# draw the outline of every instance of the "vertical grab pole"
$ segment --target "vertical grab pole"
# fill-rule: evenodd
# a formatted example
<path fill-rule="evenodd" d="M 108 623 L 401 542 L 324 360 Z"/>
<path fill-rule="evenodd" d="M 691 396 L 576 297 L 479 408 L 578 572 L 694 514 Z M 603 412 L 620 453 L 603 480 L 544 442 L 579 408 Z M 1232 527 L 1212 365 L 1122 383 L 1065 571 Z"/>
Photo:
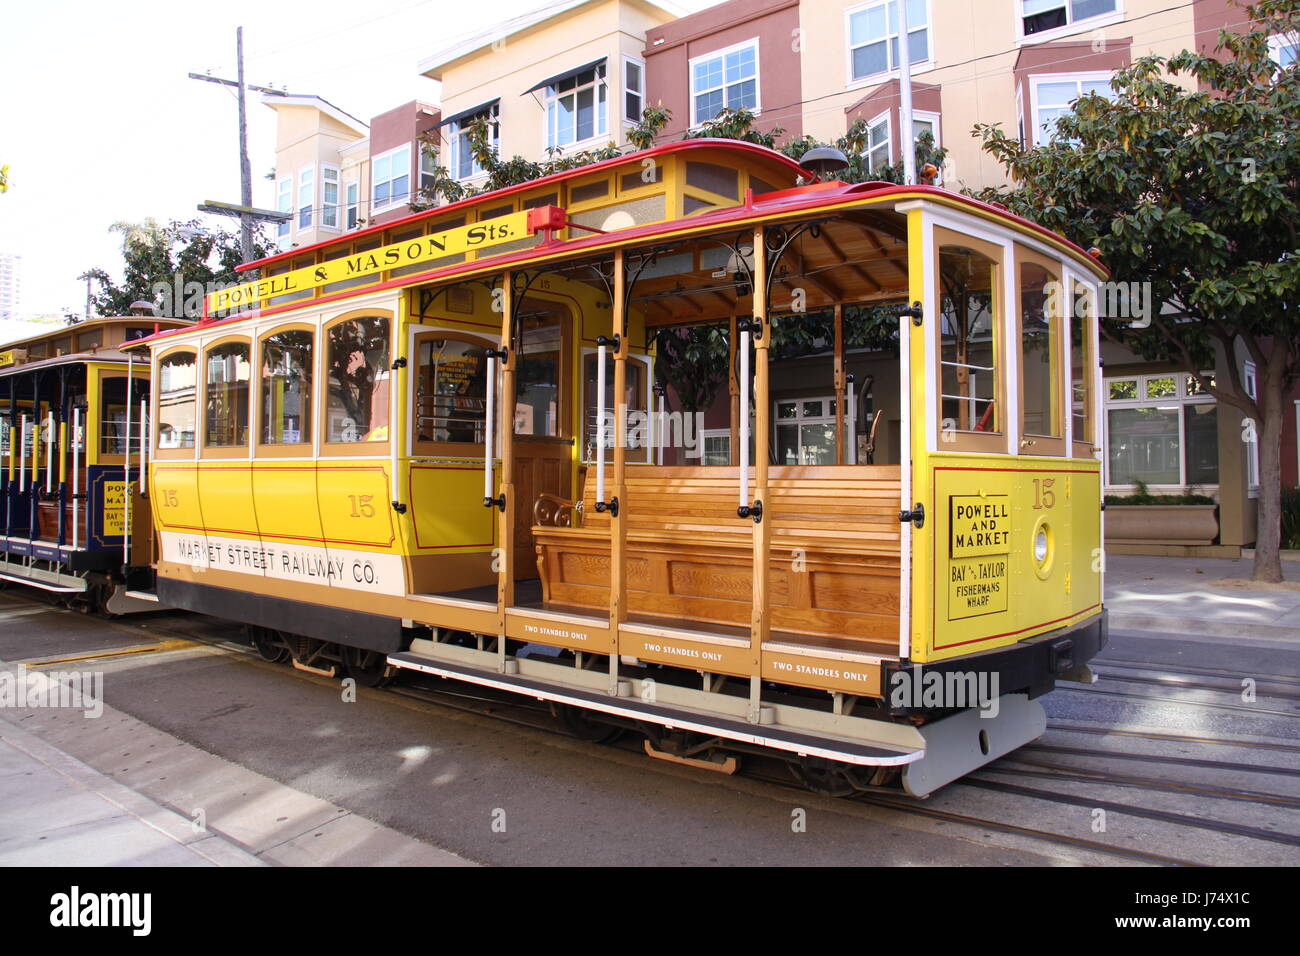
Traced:
<path fill-rule="evenodd" d="M 769 498 L 769 469 L 771 426 L 771 406 L 769 394 L 769 348 L 771 337 L 768 316 L 768 252 L 765 227 L 759 226 L 754 229 L 753 302 L 753 323 L 756 335 L 754 365 L 755 447 L 754 456 L 754 503 L 745 509 L 753 519 L 753 576 L 750 647 L 751 655 L 750 692 L 748 719 L 756 724 L 762 722 L 765 710 L 761 698 L 764 647 L 769 637 L 771 615 L 769 589 L 769 574 L 771 562 L 771 504 Z M 741 446 L 747 448 L 747 439 Z"/>
<path fill-rule="evenodd" d="M 79 526 L 80 516 L 79 497 L 80 487 L 79 483 L 80 471 L 80 445 L 79 441 L 81 428 L 80 407 L 74 407 L 73 412 L 72 442 L 73 446 L 72 479 L 73 524 L 72 537 L 72 549 L 77 550 L 79 543 Z"/>
<path fill-rule="evenodd" d="M 124 441 L 123 512 L 123 565 L 129 564 L 132 500 L 130 489 L 131 477 L 130 455 L 131 451 L 131 423 L 134 352 L 128 352 L 128 368 L 126 402 L 125 412 L 126 416 Z"/>
<path fill-rule="evenodd" d="M 848 405 L 846 419 L 846 454 L 845 459 L 848 464 L 857 464 L 856 419 L 856 411 L 857 405 L 855 391 L 855 382 L 853 377 L 851 373 L 847 377 L 847 385 Z"/>
<path fill-rule="evenodd" d="M 658 420 L 655 431 L 656 435 L 656 446 L 657 450 L 656 463 L 661 467 L 664 463 L 664 446 L 667 438 L 666 397 L 664 391 L 659 391 L 657 404 Z M 704 439 L 700 438 L 701 444 Z"/>
<path fill-rule="evenodd" d="M 147 404 L 147 399 L 141 399 L 140 405 L 139 452 L 141 494 L 143 498 L 147 493 L 148 471 L 148 452 L 149 434 Z"/>
<path fill-rule="evenodd" d="M 748 508 L 750 501 L 749 495 L 750 439 L 750 332 L 746 329 L 739 334 L 740 361 L 739 398 L 739 496 L 739 507 Z"/>
<path fill-rule="evenodd" d="M 45 459 L 46 471 L 45 491 L 47 495 L 52 494 L 53 490 L 53 464 L 54 458 L 53 454 L 54 440 L 54 417 L 51 409 L 47 412 L 46 433 L 46 455 Z"/>
<path fill-rule="evenodd" d="M 18 436 L 17 430 L 12 424 L 12 418 L 8 427 L 9 441 L 8 481 L 5 491 L 6 508 L 5 531 L 6 536 L 10 535 L 11 527 L 12 493 L 15 482 L 17 464 L 15 459 L 21 456 L 21 440 Z"/>
<path fill-rule="evenodd" d="M 25 414 L 20 417 L 20 424 L 18 444 L 16 448 L 20 463 L 19 491 L 23 493 L 27 491 L 27 463 L 24 446 L 27 435 L 27 417 Z"/>
<path fill-rule="evenodd" d="M 597 352 L 597 434 L 596 505 L 597 511 L 603 511 L 606 499 L 605 492 L 605 444 L 606 440 L 605 419 L 606 365 L 607 345 L 598 343 Z"/>
<path fill-rule="evenodd" d="M 495 417 L 496 412 L 497 360 L 495 355 L 489 353 L 487 360 L 486 404 L 485 425 L 484 478 L 483 497 L 485 506 L 490 504 L 495 497 L 494 490 Z"/>

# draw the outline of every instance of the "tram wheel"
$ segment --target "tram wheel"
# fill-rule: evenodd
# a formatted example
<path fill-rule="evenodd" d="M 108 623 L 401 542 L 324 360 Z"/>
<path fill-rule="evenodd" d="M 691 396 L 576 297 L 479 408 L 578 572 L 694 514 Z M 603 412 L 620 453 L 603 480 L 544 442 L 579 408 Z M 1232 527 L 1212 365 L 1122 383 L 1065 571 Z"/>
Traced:
<path fill-rule="evenodd" d="M 855 793 L 858 789 L 851 780 L 847 771 L 840 765 L 824 758 L 804 756 L 798 763 L 788 764 L 796 780 L 807 789 L 820 795 L 834 797 L 844 797 Z"/>
<path fill-rule="evenodd" d="M 390 683 L 393 678 L 389 673 L 386 654 L 362 648 L 341 646 L 342 656 L 347 675 L 353 678 L 359 685 L 367 687 L 380 687 Z"/>
<path fill-rule="evenodd" d="M 265 660 L 272 663 L 280 663 L 288 659 L 290 652 L 274 631 L 259 627 L 250 628 L 253 643 L 260 656 Z"/>
<path fill-rule="evenodd" d="M 599 744 L 612 744 L 624 734 L 624 728 L 596 721 L 589 717 L 583 709 L 563 704 L 552 704 L 552 711 L 564 728 L 578 739 Z"/>

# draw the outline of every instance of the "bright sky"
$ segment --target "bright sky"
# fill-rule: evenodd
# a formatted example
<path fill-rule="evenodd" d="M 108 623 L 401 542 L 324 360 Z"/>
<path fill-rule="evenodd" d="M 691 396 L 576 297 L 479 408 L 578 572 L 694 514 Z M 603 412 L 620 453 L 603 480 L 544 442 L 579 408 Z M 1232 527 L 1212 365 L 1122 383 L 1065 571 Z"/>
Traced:
<path fill-rule="evenodd" d="M 84 312 L 85 284 L 74 277 L 95 266 L 120 276 L 120 237 L 107 231 L 113 222 L 199 218 L 195 206 L 206 199 L 239 202 L 237 99 L 233 89 L 186 78 L 188 71 L 235 78 L 235 27 L 243 24 L 247 82 L 321 96 L 363 120 L 415 98 L 438 103 L 438 84 L 417 74 L 416 62 L 451 43 L 540 6 L 539 0 L 492 0 L 487 4 L 432 0 L 314 0 L 312 4 L 242 0 L 203 5 L 173 0 L 45 0 L 7 4 L 0 40 L 0 165 L 10 165 L 10 190 L 0 197 L 0 250 L 22 255 L 21 313 Z M 255 206 L 274 207 L 272 184 L 264 177 L 274 164 L 274 112 L 249 94 L 249 142 Z M 678 6 L 695 11 L 717 0 L 678 0 Z"/>

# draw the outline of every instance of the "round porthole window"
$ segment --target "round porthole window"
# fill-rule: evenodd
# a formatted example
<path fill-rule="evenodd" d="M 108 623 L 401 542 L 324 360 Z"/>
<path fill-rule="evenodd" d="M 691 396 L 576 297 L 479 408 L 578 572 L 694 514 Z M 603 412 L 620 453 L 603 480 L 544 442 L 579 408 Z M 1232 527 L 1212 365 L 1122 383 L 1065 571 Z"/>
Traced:
<path fill-rule="evenodd" d="M 1034 527 L 1031 541 L 1031 551 L 1034 570 L 1040 579 L 1045 579 L 1050 575 L 1054 563 L 1055 537 L 1052 528 L 1044 516 L 1038 520 Z"/>

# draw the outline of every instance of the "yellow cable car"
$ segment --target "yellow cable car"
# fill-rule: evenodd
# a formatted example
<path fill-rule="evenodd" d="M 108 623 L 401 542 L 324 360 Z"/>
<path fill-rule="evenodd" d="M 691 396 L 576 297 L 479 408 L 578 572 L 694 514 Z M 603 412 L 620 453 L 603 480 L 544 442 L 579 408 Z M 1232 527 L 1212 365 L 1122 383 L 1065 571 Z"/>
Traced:
<path fill-rule="evenodd" d="M 125 343 L 188 324 L 184 321 L 138 316 L 94 318 L 16 341 L 0 349 L 0 580 L 18 582 L 60 594 L 80 607 L 116 614 L 156 609 L 156 604 L 130 597 L 132 586 L 146 589 L 152 578 L 147 490 L 139 480 L 148 445 L 140 424 L 149 396 L 149 367 L 123 350 Z"/>
<path fill-rule="evenodd" d="M 674 143 L 487 194 L 257 262 L 260 278 L 210 295 L 200 324 L 152 336 L 151 479 L 160 601 L 251 624 L 264 655 L 376 683 L 403 667 L 546 699 L 572 730 L 593 740 L 634 728 L 653 755 L 727 769 L 753 749 L 785 757 L 808 786 L 834 793 L 895 783 L 922 795 L 1040 735 L 1046 723 L 1037 698 L 1060 680 L 1089 680 L 1087 663 L 1107 640 L 1102 595 L 1097 287 L 1107 273 L 1086 251 L 1003 210 L 936 187 L 824 181 L 781 154 L 745 143 L 700 139 Z"/>

